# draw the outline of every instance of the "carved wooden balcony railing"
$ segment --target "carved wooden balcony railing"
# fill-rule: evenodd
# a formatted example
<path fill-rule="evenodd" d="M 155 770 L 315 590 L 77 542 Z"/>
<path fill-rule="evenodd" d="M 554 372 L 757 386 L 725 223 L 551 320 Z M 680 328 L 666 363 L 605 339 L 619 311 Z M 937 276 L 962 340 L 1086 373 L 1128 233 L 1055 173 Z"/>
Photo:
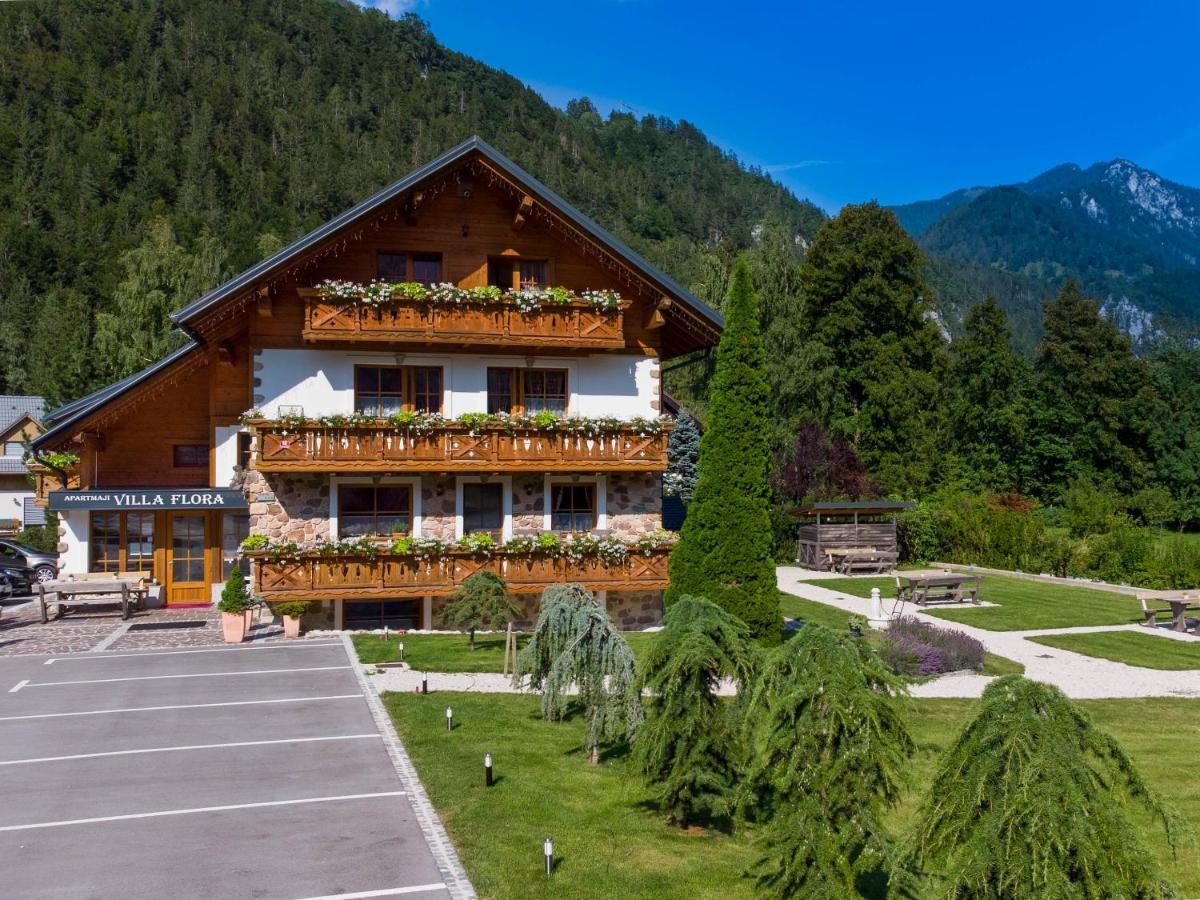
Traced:
<path fill-rule="evenodd" d="M 307 341 L 390 342 L 415 341 L 429 343 L 510 345 L 528 347 L 553 347 L 591 349 L 619 349 L 625 346 L 623 325 L 625 302 L 615 310 L 602 309 L 582 301 L 524 312 L 507 303 L 442 306 L 423 301 L 396 299 L 376 308 L 356 301 L 323 297 L 318 289 L 306 288 L 298 290 L 306 305 L 303 338 Z"/>
<path fill-rule="evenodd" d="M 657 433 L 642 433 L 631 426 L 593 436 L 558 430 L 483 428 L 474 433 L 463 425 L 446 425 L 424 434 L 387 425 L 342 427 L 323 426 L 315 422 L 289 428 L 251 423 L 255 433 L 254 467 L 263 472 L 310 472 L 333 471 L 385 473 L 433 471 L 437 472 L 520 471 L 569 472 L 624 471 L 666 471 L 670 425 Z"/>
<path fill-rule="evenodd" d="M 599 558 L 577 560 L 543 554 L 481 556 L 464 551 L 455 551 L 436 559 L 420 559 L 410 556 L 380 555 L 376 557 L 305 554 L 295 558 L 272 560 L 260 554 L 246 553 L 253 561 L 253 592 L 268 601 L 297 600 L 338 600 L 402 598 L 450 594 L 475 572 L 486 569 L 496 572 L 514 593 L 536 593 L 554 583 L 579 582 L 590 590 L 663 590 L 668 584 L 669 546 L 646 551 L 632 551 L 623 562 L 608 562 Z"/>
<path fill-rule="evenodd" d="M 68 477 L 65 483 L 60 475 L 47 467 L 32 462 L 28 467 L 35 477 L 35 505 L 45 508 L 48 504 L 50 492 L 63 489 L 76 489 L 81 487 L 80 474 L 76 466 L 67 472 Z"/>

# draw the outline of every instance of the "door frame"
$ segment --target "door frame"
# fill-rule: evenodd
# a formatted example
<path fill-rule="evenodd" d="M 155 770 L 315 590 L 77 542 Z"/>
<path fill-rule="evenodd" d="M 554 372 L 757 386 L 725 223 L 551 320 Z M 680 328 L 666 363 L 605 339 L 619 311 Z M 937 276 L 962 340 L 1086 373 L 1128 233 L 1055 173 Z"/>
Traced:
<path fill-rule="evenodd" d="M 164 533 L 164 579 L 165 605 L 191 605 L 211 602 L 214 567 L 214 552 L 220 554 L 219 521 L 214 521 L 214 514 L 207 510 L 172 510 L 167 512 Z M 176 582 L 173 575 L 173 562 L 174 524 L 177 517 L 198 518 L 203 522 L 204 534 L 204 545 L 202 551 L 203 577 L 201 582 Z M 200 593 L 199 597 L 176 598 L 176 589 Z"/>

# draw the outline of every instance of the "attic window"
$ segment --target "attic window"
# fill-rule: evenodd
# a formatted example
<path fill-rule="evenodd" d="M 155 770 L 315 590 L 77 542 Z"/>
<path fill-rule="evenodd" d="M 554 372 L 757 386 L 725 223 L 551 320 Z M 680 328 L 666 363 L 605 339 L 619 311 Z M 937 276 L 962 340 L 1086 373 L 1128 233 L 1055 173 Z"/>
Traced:
<path fill-rule="evenodd" d="M 393 282 L 404 282 L 407 277 L 407 254 L 387 253 L 378 253 L 377 258 L 377 270 L 376 277 L 381 280 Z"/>

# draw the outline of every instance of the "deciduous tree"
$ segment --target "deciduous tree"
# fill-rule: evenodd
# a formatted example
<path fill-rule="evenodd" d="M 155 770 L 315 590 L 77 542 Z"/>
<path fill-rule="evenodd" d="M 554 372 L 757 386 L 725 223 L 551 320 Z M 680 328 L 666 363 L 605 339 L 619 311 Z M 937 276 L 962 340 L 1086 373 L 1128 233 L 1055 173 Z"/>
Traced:
<path fill-rule="evenodd" d="M 445 623 L 459 627 L 467 627 L 469 631 L 469 650 L 475 650 L 475 631 L 481 628 L 498 628 L 506 625 L 521 614 L 509 595 L 507 584 L 499 575 L 488 570 L 481 570 L 467 578 L 455 592 L 442 612 Z"/>

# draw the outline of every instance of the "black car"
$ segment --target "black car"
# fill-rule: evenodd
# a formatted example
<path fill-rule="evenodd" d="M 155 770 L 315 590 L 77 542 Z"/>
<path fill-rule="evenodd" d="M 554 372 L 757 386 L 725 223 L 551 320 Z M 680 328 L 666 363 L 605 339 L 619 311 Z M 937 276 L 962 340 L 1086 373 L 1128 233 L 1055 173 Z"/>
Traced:
<path fill-rule="evenodd" d="M 53 580 L 58 574 L 58 560 L 56 554 L 43 552 L 27 545 L 8 539 L 0 539 L 0 569 L 20 569 L 23 573 L 19 580 L 38 583 Z"/>

